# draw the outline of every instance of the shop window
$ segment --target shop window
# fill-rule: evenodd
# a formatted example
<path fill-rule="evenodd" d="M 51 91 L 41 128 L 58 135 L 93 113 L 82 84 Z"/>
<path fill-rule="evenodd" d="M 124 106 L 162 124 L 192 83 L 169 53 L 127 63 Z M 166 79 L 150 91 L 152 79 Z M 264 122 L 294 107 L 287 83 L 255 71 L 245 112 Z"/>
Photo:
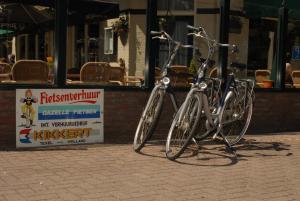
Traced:
<path fill-rule="evenodd" d="M 54 1 L 1 1 L 0 12 L 0 44 L 3 44 L 0 53 L 1 63 L 7 63 L 2 65 L 10 66 L 10 69 L 14 69 L 14 71 L 6 72 L 5 73 L 1 72 L 0 79 L 1 84 L 20 84 L 24 83 L 35 84 L 35 83 L 42 84 L 51 84 L 53 79 L 53 75 L 50 75 L 49 64 L 46 58 L 53 55 L 54 44 L 53 37 L 47 37 L 47 32 L 54 32 L 54 24 L 55 14 Z M 48 75 L 35 76 L 42 72 Z M 51 51 L 45 51 L 45 47 L 51 48 Z"/>
<path fill-rule="evenodd" d="M 137 86 L 141 86 L 144 79 L 145 58 L 146 24 L 146 14 L 119 13 L 119 4 L 115 1 L 89 1 L 79 0 L 77 1 L 70 1 L 68 5 L 67 34 L 67 49 L 66 76 L 68 85 L 97 85 L 120 86 L 126 86 L 130 85 Z M 131 4 L 123 0 L 122 3 L 130 8 Z"/>
<path fill-rule="evenodd" d="M 285 87 L 288 88 L 300 88 L 300 26 L 297 19 L 299 17 L 295 16 L 296 20 L 291 17 L 291 19 L 289 19 L 288 27 L 287 40 L 286 46 L 285 63 L 286 63 L 285 70 L 286 68 L 285 77 Z"/>
<path fill-rule="evenodd" d="M 239 52 L 236 54 L 231 54 L 230 49 L 228 52 L 228 64 L 230 71 L 234 71 L 237 77 L 242 78 L 249 78 L 256 81 L 256 87 L 263 88 L 274 86 L 275 74 L 274 68 L 275 60 L 276 43 L 278 19 L 278 5 L 274 4 L 270 5 L 270 10 L 267 10 L 262 6 L 251 1 L 246 1 L 242 2 L 238 0 L 232 0 L 230 3 L 231 8 L 229 35 L 229 42 L 238 46 Z"/>
<path fill-rule="evenodd" d="M 168 18 L 164 16 L 159 16 L 158 20 L 161 26 L 162 20 L 165 24 L 159 28 L 168 33 L 175 41 L 179 41 L 185 44 L 192 44 L 194 38 L 190 37 L 188 39 L 187 35 L 188 31 L 187 31 L 186 27 L 193 24 L 193 18 L 188 16 L 183 17 L 175 16 Z M 171 68 L 175 73 L 171 78 L 173 86 L 184 87 L 189 87 L 189 80 L 191 80 L 191 76 L 188 75 L 190 62 L 192 58 L 193 50 L 191 49 L 179 49 L 171 64 Z M 158 73 L 158 69 L 161 69 L 166 63 L 170 53 L 169 46 L 167 42 L 159 41 L 159 50 L 157 53 L 157 57 L 156 62 L 157 60 L 156 68 Z M 181 75 L 185 74 L 185 76 Z"/>
<path fill-rule="evenodd" d="M 193 10 L 194 8 L 194 0 L 161 0 L 159 1 L 158 2 L 158 10 L 166 10 L 170 9 L 175 10 Z"/>

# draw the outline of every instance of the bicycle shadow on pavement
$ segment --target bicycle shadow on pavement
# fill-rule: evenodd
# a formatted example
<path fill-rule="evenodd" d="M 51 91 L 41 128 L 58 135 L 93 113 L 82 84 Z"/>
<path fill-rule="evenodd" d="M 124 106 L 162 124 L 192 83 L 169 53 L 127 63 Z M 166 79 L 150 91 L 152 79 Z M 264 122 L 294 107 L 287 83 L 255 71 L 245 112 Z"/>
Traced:
<path fill-rule="evenodd" d="M 250 158 L 267 157 L 285 157 L 293 155 L 290 150 L 291 145 L 281 142 L 264 141 L 250 138 L 241 140 L 239 144 L 235 146 L 235 152 L 226 147 L 226 146 L 223 142 L 218 140 L 214 141 L 210 139 L 200 142 L 198 148 L 191 146 L 186 150 L 184 155 L 176 160 L 175 162 L 186 165 L 201 166 L 212 166 L 216 167 L 221 166 L 229 166 L 234 165 L 240 162 L 249 160 Z"/>
<path fill-rule="evenodd" d="M 216 150 L 214 154 L 212 150 L 210 151 L 205 151 L 209 149 L 205 148 L 199 150 L 199 147 L 194 144 L 191 146 L 189 146 L 181 156 L 181 157 L 174 161 L 175 162 L 182 164 L 190 165 L 209 166 L 229 166 L 234 164 L 237 163 L 236 157 L 229 154 L 224 154 L 217 151 Z M 165 141 L 151 141 L 141 150 L 140 150 L 139 154 L 146 156 L 157 158 L 164 158 L 167 160 L 165 152 Z M 214 160 L 214 165 L 201 163 L 193 164 L 195 160 L 196 157 L 198 159 L 196 160 L 210 161 Z M 198 156 L 200 152 L 206 155 L 204 158 L 203 156 L 199 157 Z"/>
<path fill-rule="evenodd" d="M 151 140 L 153 141 L 148 141 L 147 143 L 138 153 L 142 155 L 151 157 L 156 158 L 166 158 L 165 151 L 165 147 L 166 141 L 164 140 Z"/>

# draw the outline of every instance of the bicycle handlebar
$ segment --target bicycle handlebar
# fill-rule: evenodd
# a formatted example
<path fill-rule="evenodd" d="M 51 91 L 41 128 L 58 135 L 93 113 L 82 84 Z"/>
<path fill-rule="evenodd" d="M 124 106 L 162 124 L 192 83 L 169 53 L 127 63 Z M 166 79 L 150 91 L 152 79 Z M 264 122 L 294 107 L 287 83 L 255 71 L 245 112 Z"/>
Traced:
<path fill-rule="evenodd" d="M 151 31 L 150 30 L 150 34 L 153 35 L 162 35 L 163 33 L 164 32 Z"/>
<path fill-rule="evenodd" d="M 190 30 L 198 32 L 202 30 L 202 27 L 196 27 L 189 25 L 187 25 L 187 29 L 191 29 Z"/>
<path fill-rule="evenodd" d="M 171 36 L 167 33 L 163 31 L 159 32 L 155 31 L 152 31 L 149 33 L 155 37 L 152 37 L 152 39 L 169 40 L 168 41 L 173 43 L 177 45 L 179 45 L 180 48 L 192 48 L 197 50 L 200 49 L 192 45 L 185 45 L 181 44 L 181 42 L 173 40 Z"/>
<path fill-rule="evenodd" d="M 232 48 L 232 53 L 234 53 L 238 52 L 238 48 L 237 45 L 233 44 L 229 44 L 221 43 L 217 42 L 216 40 L 210 39 L 206 33 L 205 29 L 202 27 L 194 27 L 190 25 L 187 25 L 187 28 L 194 31 L 192 33 L 188 33 L 188 35 L 194 35 L 194 36 L 203 38 L 209 42 L 212 47 L 220 46 L 223 47 L 227 47 Z"/>
<path fill-rule="evenodd" d="M 155 31 L 150 31 L 150 34 L 154 36 L 154 37 L 151 38 L 153 39 L 168 40 L 174 42 L 175 42 L 169 34 L 163 31 L 159 32 Z"/>

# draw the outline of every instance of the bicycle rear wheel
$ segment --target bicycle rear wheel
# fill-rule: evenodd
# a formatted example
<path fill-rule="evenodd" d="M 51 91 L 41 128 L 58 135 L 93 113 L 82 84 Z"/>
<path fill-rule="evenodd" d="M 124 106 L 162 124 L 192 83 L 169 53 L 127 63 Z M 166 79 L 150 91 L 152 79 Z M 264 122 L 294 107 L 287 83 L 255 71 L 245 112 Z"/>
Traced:
<path fill-rule="evenodd" d="M 160 89 L 157 85 L 157 87 L 155 87 L 151 94 L 146 106 L 140 119 L 135 135 L 134 140 L 133 147 L 136 152 L 139 152 L 144 146 L 146 142 L 150 139 L 153 134 L 162 110 L 163 101 L 165 93 L 165 91 Z"/>
<path fill-rule="evenodd" d="M 173 160 L 177 158 L 182 154 L 189 144 L 195 132 L 195 130 L 200 119 L 201 112 L 202 106 L 202 102 L 201 97 L 197 94 L 190 94 L 187 98 L 181 107 L 178 111 L 173 121 L 169 131 L 166 146 L 166 155 L 168 159 Z"/>
<path fill-rule="evenodd" d="M 247 130 L 251 120 L 253 108 L 253 102 L 251 94 L 248 92 L 244 97 L 240 97 L 235 94 L 226 102 L 224 106 L 224 110 L 223 114 L 221 118 L 222 130 L 223 134 L 226 138 L 228 140 L 228 144 L 232 146 L 236 144 L 242 139 L 244 135 Z"/>

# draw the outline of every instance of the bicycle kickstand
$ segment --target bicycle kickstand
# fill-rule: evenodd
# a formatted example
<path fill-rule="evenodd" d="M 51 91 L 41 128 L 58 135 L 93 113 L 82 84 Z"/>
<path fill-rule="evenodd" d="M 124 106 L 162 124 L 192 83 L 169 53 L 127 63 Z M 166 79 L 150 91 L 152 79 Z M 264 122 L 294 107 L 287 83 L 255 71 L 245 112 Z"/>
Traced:
<path fill-rule="evenodd" d="M 236 151 L 236 149 L 232 146 L 230 144 L 225 136 L 224 137 L 223 132 L 221 129 L 220 134 L 223 139 L 223 141 L 226 146 L 231 152 L 233 154 L 236 156 L 237 156 Z"/>

